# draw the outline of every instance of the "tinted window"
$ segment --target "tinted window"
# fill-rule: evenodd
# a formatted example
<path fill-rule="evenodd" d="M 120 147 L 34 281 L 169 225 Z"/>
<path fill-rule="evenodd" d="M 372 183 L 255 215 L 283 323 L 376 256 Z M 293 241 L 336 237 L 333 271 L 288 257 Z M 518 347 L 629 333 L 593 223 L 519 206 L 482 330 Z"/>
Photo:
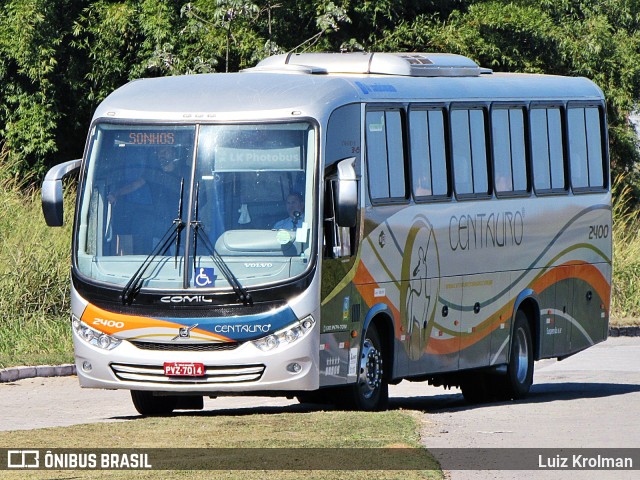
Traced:
<path fill-rule="evenodd" d="M 369 174 L 369 187 L 372 198 L 389 198 L 387 154 L 385 125 L 384 118 L 384 112 L 367 112 L 366 118 L 367 134 L 366 142 L 368 170 Z"/>
<path fill-rule="evenodd" d="M 597 108 L 587 108 L 585 111 L 585 116 L 587 140 L 588 161 L 589 173 L 589 183 L 591 187 L 604 187 L 604 168 L 602 152 L 602 141 L 600 123 L 600 116 Z"/>
<path fill-rule="evenodd" d="M 524 114 L 521 108 L 506 109 L 500 108 L 492 110 L 492 124 L 495 177 L 495 188 L 498 193 L 517 191 L 526 191 L 527 185 L 524 128 Z"/>
<path fill-rule="evenodd" d="M 366 121 L 367 135 L 366 142 L 370 193 L 372 199 L 405 198 L 406 196 L 404 162 L 404 153 L 401 112 L 397 110 L 389 111 L 371 111 L 366 113 Z"/>
<path fill-rule="evenodd" d="M 568 109 L 569 150 L 571 173 L 571 180 L 573 188 L 600 188 L 604 187 L 604 169 L 600 115 L 598 107 L 575 108 Z"/>
<path fill-rule="evenodd" d="M 589 186 L 588 165 L 588 159 L 585 124 L 584 109 L 578 108 L 573 108 L 568 110 L 568 121 L 569 143 L 571 178 L 571 183 L 574 188 L 584 188 Z"/>
<path fill-rule="evenodd" d="M 488 194 L 488 183 L 485 128 L 483 111 L 479 109 L 473 110 L 466 110 L 456 109 L 451 114 L 452 148 L 456 194 L 468 194 L 475 193 Z"/>
<path fill-rule="evenodd" d="M 564 162 L 564 157 L 562 143 L 562 127 L 560 109 L 553 106 L 553 108 L 535 108 L 531 110 L 530 118 L 531 122 L 531 143 L 534 184 L 536 190 L 565 189 Z"/>
<path fill-rule="evenodd" d="M 413 110 L 410 115 L 410 126 L 413 190 L 415 197 L 438 195 L 445 195 L 448 193 L 443 111 L 439 110 L 431 110 L 417 111 Z"/>
<path fill-rule="evenodd" d="M 395 198 L 404 198 L 406 193 L 405 188 L 404 156 L 403 149 L 403 141 L 401 116 L 399 111 L 387 111 L 385 115 L 387 122 L 387 137 L 388 153 L 389 175 L 390 197 Z"/>

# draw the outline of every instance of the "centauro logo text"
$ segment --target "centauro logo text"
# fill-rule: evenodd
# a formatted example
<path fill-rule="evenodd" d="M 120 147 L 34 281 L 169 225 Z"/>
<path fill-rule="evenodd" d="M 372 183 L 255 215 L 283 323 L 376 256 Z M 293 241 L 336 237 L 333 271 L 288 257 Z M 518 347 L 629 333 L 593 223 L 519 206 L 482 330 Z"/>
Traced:
<path fill-rule="evenodd" d="M 271 324 L 260 325 L 241 324 L 237 325 L 217 325 L 213 328 L 215 333 L 268 333 L 271 328 Z"/>
<path fill-rule="evenodd" d="M 481 213 L 470 215 L 451 216 L 449 223 L 449 234 L 450 246 L 453 251 L 459 250 L 465 250 L 511 246 L 518 246 L 522 244 L 524 233 L 524 213 L 519 211 L 507 211 L 503 212 Z"/>

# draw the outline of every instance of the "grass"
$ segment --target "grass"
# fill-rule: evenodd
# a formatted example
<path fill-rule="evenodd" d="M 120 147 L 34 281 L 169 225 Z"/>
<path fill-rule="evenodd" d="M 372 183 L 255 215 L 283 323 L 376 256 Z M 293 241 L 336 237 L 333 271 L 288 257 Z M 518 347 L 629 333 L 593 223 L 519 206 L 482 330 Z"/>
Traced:
<path fill-rule="evenodd" d="M 623 183 L 622 178 L 618 178 L 614 183 L 613 226 L 613 236 L 614 276 L 612 290 L 611 324 L 615 326 L 640 326 L 640 218 L 638 214 L 638 206 L 631 203 L 631 188 Z"/>
<path fill-rule="evenodd" d="M 0 368 L 18 364 L 35 364 L 69 362 L 72 358 L 72 350 L 69 323 L 69 290 L 70 220 L 65 228 L 55 229 L 46 226 L 41 210 L 39 189 L 26 188 L 14 179 L 5 177 L 0 182 Z M 71 218 L 71 208 L 67 208 L 67 218 Z"/>
<path fill-rule="evenodd" d="M 209 412 L 181 414 L 166 418 L 144 418 L 120 422 L 22 431 L 0 432 L 0 448 L 108 448 L 206 448 L 247 449 L 260 448 L 305 449 L 321 448 L 336 449 L 368 448 L 403 449 L 417 449 L 421 470 L 374 470 L 368 471 L 348 470 L 208 471 L 162 471 L 161 478 L 221 478 L 237 480 L 285 478 L 290 479 L 358 479 L 364 476 L 379 479 L 443 479 L 443 475 L 437 463 L 426 450 L 421 448 L 418 432 L 421 426 L 418 415 L 413 412 L 397 410 L 371 413 L 359 412 L 325 411 L 228 416 Z M 75 470 L 71 476 L 68 471 L 37 471 L 37 478 L 95 478 L 96 472 Z M 159 472 L 105 471 L 99 475 L 116 479 L 133 478 L 159 478 Z M 4 472 L 4 478 L 13 479 L 30 478 L 29 472 Z M 349 458 L 345 458 L 345 468 L 348 468 Z M 328 452 L 340 456 L 340 451 Z M 296 450 L 304 457 L 305 451 Z M 352 450 L 343 450 L 351 455 Z"/>

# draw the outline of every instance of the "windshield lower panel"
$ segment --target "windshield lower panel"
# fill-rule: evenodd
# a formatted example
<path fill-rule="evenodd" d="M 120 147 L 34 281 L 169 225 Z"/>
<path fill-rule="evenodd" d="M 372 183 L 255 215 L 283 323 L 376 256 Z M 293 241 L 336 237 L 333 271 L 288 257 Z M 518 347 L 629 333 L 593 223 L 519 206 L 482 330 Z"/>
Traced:
<path fill-rule="evenodd" d="M 247 125 L 139 126 L 112 124 L 97 124 L 92 131 L 77 220 L 75 262 L 79 272 L 93 281 L 124 286 L 135 277 L 140 277 L 139 286 L 144 289 L 235 289 L 281 282 L 301 274 L 309 267 L 313 233 L 312 228 L 313 170 L 315 150 L 315 133 L 309 123 Z"/>

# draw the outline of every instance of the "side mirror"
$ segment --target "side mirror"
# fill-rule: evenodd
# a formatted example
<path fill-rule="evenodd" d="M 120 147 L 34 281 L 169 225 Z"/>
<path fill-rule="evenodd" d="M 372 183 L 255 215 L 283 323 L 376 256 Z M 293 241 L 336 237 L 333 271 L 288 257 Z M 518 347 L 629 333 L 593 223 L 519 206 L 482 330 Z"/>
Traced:
<path fill-rule="evenodd" d="M 353 227 L 356 225 L 358 202 L 358 195 L 357 178 L 355 168 L 356 157 L 352 157 L 341 160 L 337 165 L 337 176 L 335 192 L 335 210 L 336 224 L 341 227 Z"/>
<path fill-rule="evenodd" d="M 62 226 L 64 222 L 62 179 L 80 168 L 81 164 L 81 159 L 76 159 L 52 167 L 48 172 L 43 183 L 41 192 L 42 208 L 45 219 L 48 226 Z"/>

